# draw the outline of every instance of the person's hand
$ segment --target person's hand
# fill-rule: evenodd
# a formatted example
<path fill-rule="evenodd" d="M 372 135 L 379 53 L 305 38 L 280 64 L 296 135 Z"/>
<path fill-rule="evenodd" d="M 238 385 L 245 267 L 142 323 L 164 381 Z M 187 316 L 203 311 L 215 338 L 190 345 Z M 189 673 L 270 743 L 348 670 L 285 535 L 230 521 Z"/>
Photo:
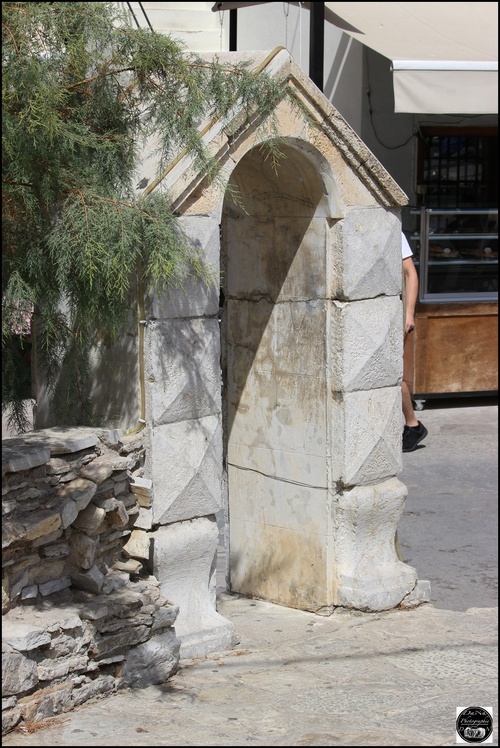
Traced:
<path fill-rule="evenodd" d="M 405 326 L 405 334 L 406 334 L 410 332 L 414 329 L 415 325 L 414 319 L 413 315 L 406 315 Z"/>

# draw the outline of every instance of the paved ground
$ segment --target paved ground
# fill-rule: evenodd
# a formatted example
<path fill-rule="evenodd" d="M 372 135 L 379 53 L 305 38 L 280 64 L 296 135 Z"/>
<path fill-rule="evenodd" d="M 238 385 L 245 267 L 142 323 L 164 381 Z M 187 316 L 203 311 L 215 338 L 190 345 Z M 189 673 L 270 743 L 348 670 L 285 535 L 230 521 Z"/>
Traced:
<path fill-rule="evenodd" d="M 430 433 L 414 452 L 403 454 L 403 471 L 398 478 L 408 487 L 408 496 L 398 530 L 398 537 L 403 559 L 418 570 L 419 578 L 431 580 L 431 601 L 436 607 L 465 612 L 470 607 L 498 606 L 498 414 L 497 399 L 489 398 L 478 399 L 462 398 L 453 400 L 428 400 L 423 411 L 415 413 Z"/>
<path fill-rule="evenodd" d="M 456 709 L 474 706 L 493 707 L 494 727 L 491 744 L 497 745 L 497 635 L 498 415 L 496 401 L 430 401 L 419 415 L 430 433 L 417 451 L 403 455 L 404 470 L 400 477 L 410 491 L 398 533 L 403 558 L 418 569 L 419 578 L 431 580 L 432 603 L 413 610 L 368 614 L 341 611 L 328 618 L 223 593 L 218 597 L 219 612 L 233 622 L 241 641 L 235 649 L 200 660 L 182 661 L 179 673 L 161 687 L 127 691 L 87 704 L 31 733 L 12 732 L 2 739 L 5 746 L 219 746 L 254 745 L 297 746 L 456 745 Z"/>

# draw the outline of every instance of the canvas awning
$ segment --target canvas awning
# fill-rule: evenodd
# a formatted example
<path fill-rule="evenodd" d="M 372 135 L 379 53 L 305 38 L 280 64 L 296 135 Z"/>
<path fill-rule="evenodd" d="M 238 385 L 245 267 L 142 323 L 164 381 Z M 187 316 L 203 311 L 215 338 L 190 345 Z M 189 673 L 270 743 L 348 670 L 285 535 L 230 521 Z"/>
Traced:
<path fill-rule="evenodd" d="M 325 2 L 325 22 L 332 22 L 346 33 L 390 60 L 393 73 L 395 112 L 438 114 L 482 114 L 498 112 L 498 3 L 494 2 L 375 2 Z M 260 3 L 216 3 L 212 8 L 221 10 Z"/>
<path fill-rule="evenodd" d="M 345 32 L 391 60 L 393 70 L 395 111 L 434 114 L 458 113 L 467 114 L 498 113 L 498 2 L 438 2 L 368 3 L 336 2 L 324 6 L 332 10 L 358 30 Z"/>

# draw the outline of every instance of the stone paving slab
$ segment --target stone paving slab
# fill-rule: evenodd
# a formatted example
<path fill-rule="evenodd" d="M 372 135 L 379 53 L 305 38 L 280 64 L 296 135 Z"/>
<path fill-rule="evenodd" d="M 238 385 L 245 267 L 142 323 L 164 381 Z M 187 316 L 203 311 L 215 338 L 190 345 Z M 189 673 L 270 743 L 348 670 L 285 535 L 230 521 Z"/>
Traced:
<path fill-rule="evenodd" d="M 340 610 L 329 618 L 225 593 L 219 597 L 219 611 L 233 622 L 242 640 L 232 650 L 182 662 L 179 672 L 164 685 L 124 691 L 90 702 L 27 733 L 15 731 L 3 737 L 4 746 L 231 746 L 252 744 L 265 746 L 455 745 L 456 708 L 474 705 L 493 707 L 494 723 L 493 745 L 497 745 L 497 642 L 498 608 L 471 609 L 466 612 L 441 610 L 427 604 L 415 609 L 371 614 Z"/>

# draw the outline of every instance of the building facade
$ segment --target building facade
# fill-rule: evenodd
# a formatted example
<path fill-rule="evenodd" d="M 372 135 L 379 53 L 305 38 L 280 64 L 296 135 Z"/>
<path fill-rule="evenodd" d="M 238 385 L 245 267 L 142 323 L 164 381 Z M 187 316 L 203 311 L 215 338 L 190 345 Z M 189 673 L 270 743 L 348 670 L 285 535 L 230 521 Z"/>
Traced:
<path fill-rule="evenodd" d="M 424 113 L 425 99 L 408 96 L 416 82 L 407 65 L 394 85 L 394 59 L 359 41 L 361 20 L 348 15 L 348 10 L 365 3 L 125 3 L 132 24 L 145 25 L 183 40 L 189 49 L 226 60 L 245 58 L 288 83 L 310 115 L 303 119 L 282 105 L 277 113 L 286 157 L 277 178 L 259 153 L 262 137 L 253 123 L 240 130 L 230 122 L 209 124 L 205 141 L 221 161 L 225 185 L 206 187 L 183 154 L 156 180 L 154 160 L 144 159 L 138 180 L 168 194 L 187 234 L 220 273 L 221 291 L 199 287 L 165 298 L 146 293 L 137 300 L 140 324 L 114 348 L 114 370 L 127 373 L 107 382 L 105 422 L 115 428 L 143 427 L 146 448 L 145 477 L 151 484 L 150 570 L 159 580 L 162 595 L 180 608 L 176 628 L 186 657 L 230 646 L 233 628 L 216 611 L 215 566 L 221 513 L 228 529 L 226 578 L 232 591 L 328 615 L 338 606 L 377 611 L 424 600 L 427 588 L 397 556 L 395 537 L 407 490 L 397 477 L 401 470 L 402 282 L 400 247 L 401 222 L 414 248 L 421 279 L 421 302 L 414 343 L 415 377 L 423 359 L 426 372 L 435 371 L 432 354 L 448 363 L 443 373 L 472 373 L 459 357 L 476 345 L 476 375 L 466 392 L 493 392 L 492 338 L 481 344 L 497 321 L 495 276 L 490 275 L 496 261 L 494 149 L 496 141 L 496 113 Z M 462 394 L 465 386 L 438 381 L 431 391 L 414 386 L 414 396 Z M 473 227 L 453 233 L 449 223 L 459 218 L 473 219 Z M 244 212 L 228 199 L 233 187 L 244 197 Z M 43 392 L 39 392 L 37 428 L 45 426 Z M 468 260 L 456 245 L 460 242 L 481 255 Z M 430 260 L 433 245 L 442 249 L 438 260 Z M 427 358 L 418 347 L 424 339 Z"/>
<path fill-rule="evenodd" d="M 431 397 L 498 394 L 498 3 L 437 3 L 304 3 L 291 2 L 145 3 L 123 3 L 133 15 L 133 22 L 172 34 L 193 51 L 210 52 L 269 50 L 285 46 L 297 64 L 321 90 L 410 198 L 402 214 L 403 228 L 412 247 L 421 281 L 415 331 L 404 355 L 413 372 L 413 392 L 417 407 Z"/>

